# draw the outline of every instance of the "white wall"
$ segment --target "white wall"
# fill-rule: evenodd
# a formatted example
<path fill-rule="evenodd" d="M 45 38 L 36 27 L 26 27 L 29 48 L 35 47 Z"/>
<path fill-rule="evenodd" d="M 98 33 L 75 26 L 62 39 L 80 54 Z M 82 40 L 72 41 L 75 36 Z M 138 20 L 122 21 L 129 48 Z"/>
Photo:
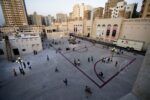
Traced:
<path fill-rule="evenodd" d="M 34 50 L 38 51 L 38 52 L 42 50 L 42 46 L 41 39 L 38 35 L 36 36 L 28 36 L 15 38 L 9 37 L 10 42 L 11 44 L 11 48 L 14 49 L 18 48 L 19 49 L 19 53 L 22 55 L 30 53 L 34 52 L 32 51 Z M 22 50 L 25 49 L 25 51 Z"/>
<path fill-rule="evenodd" d="M 120 38 L 128 39 L 137 41 L 141 41 L 144 42 L 144 48 L 145 50 L 150 42 L 150 19 L 146 19 L 138 18 L 136 19 L 125 19 L 122 25 L 121 34 L 120 33 Z"/>

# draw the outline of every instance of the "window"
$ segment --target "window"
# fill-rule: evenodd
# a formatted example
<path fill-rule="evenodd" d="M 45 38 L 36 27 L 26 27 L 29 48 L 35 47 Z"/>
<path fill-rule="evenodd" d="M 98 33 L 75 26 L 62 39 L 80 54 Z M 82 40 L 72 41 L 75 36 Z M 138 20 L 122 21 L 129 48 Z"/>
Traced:
<path fill-rule="evenodd" d="M 150 14 L 148 14 L 145 16 L 150 18 Z"/>
<path fill-rule="evenodd" d="M 105 24 L 103 24 L 102 27 L 105 27 Z"/>
<path fill-rule="evenodd" d="M 112 37 L 115 37 L 117 32 L 118 25 L 116 24 L 114 24 L 112 33 Z"/>
<path fill-rule="evenodd" d="M 25 52 L 26 50 L 27 49 L 23 49 L 21 50 Z"/>
<path fill-rule="evenodd" d="M 116 35 L 116 30 L 113 30 L 112 35 L 112 37 L 115 37 Z"/>
<path fill-rule="evenodd" d="M 17 48 L 13 49 L 14 56 L 15 55 L 20 55 L 19 50 L 20 49 Z"/>
<path fill-rule="evenodd" d="M 109 23 L 107 26 L 106 36 L 109 36 L 110 35 L 111 25 Z"/>
<path fill-rule="evenodd" d="M 100 24 L 98 24 L 97 27 L 100 27 Z"/>
<path fill-rule="evenodd" d="M 110 32 L 110 30 L 107 30 L 106 35 L 107 36 L 109 36 Z"/>

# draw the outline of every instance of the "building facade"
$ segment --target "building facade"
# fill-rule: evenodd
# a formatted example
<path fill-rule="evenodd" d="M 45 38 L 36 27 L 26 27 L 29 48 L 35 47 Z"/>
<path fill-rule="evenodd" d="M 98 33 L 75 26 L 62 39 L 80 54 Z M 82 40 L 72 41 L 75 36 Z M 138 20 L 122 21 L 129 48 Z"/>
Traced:
<path fill-rule="evenodd" d="M 42 25 L 42 19 L 41 15 L 38 15 L 35 11 L 32 16 L 31 14 L 32 25 Z"/>
<path fill-rule="evenodd" d="M 8 40 L 9 39 L 10 46 L 10 50 L 8 50 L 6 48 L 8 44 L 7 45 L 5 41 L 7 40 L 2 39 L 4 40 L 0 41 L 0 58 L 7 58 L 8 54 L 7 56 L 7 52 L 9 51 L 12 57 L 12 59 L 14 59 L 18 57 L 18 56 L 22 56 L 26 54 L 33 53 L 35 51 L 39 52 L 43 50 L 40 36 L 38 35 L 33 34 L 19 33 L 20 34 L 9 36 Z"/>
<path fill-rule="evenodd" d="M 150 0 L 143 0 L 141 10 L 141 17 L 144 18 L 150 18 Z"/>
<path fill-rule="evenodd" d="M 5 20 L 6 26 L 17 26 L 28 25 L 26 9 L 25 7 L 24 0 L 1 0 L 1 2 L 3 13 Z"/>
<path fill-rule="evenodd" d="M 149 35 L 150 29 L 150 19 L 148 18 L 138 18 L 134 19 L 124 19 L 122 25 L 122 27 L 120 33 L 120 37 L 118 38 L 130 40 L 143 42 L 144 44 L 144 45 L 143 49 L 146 50 L 148 46 L 148 45 L 150 42 L 150 33 Z"/>
<path fill-rule="evenodd" d="M 38 34 L 42 34 L 43 32 L 43 30 L 44 26 L 30 25 L 26 26 L 20 26 L 19 28 L 19 32 L 21 32 L 25 33 L 23 32 L 33 34 L 33 33 L 36 34 L 34 33 Z"/>
<path fill-rule="evenodd" d="M 44 17 L 44 21 L 46 26 L 49 26 L 53 24 L 53 17 L 50 15 Z"/>
<path fill-rule="evenodd" d="M 127 5 L 127 2 L 123 1 L 122 2 L 118 2 L 116 6 L 112 8 L 111 18 L 119 18 L 117 17 L 131 18 L 136 17 L 136 12 L 137 4 L 136 3 L 130 4 Z"/>
<path fill-rule="evenodd" d="M 57 13 L 56 16 L 56 21 L 59 22 L 66 22 L 67 20 L 67 14 L 61 13 Z"/>
<path fill-rule="evenodd" d="M 116 6 L 118 2 L 125 1 L 123 0 L 108 0 L 105 4 L 104 17 L 105 18 L 111 18 L 111 14 L 112 12 L 111 8 L 115 7 Z"/>
<path fill-rule="evenodd" d="M 84 4 L 83 2 L 80 6 L 79 4 L 74 5 L 72 15 L 73 13 L 73 19 L 83 19 L 84 17 L 85 10 L 86 11 L 92 10 L 92 7 L 89 5 L 84 5 Z"/>
<path fill-rule="evenodd" d="M 94 21 L 92 35 L 91 33 L 92 37 L 100 39 L 101 41 L 108 42 L 112 43 L 112 42 L 117 40 L 119 37 L 121 26 L 123 19 L 121 18 L 118 18 L 114 19 L 97 19 Z"/>
<path fill-rule="evenodd" d="M 90 20 L 91 18 L 91 10 L 85 10 L 84 13 L 84 19 L 86 20 Z"/>
<path fill-rule="evenodd" d="M 103 18 L 103 12 L 104 8 L 102 7 L 97 7 L 99 8 L 94 8 L 93 17 L 94 19 L 98 19 Z"/>

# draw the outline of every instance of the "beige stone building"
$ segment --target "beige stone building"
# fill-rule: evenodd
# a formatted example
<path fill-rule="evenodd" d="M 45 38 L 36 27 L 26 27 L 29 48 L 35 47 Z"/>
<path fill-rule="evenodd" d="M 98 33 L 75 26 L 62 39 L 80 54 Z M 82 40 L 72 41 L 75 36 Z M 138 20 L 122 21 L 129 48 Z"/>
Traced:
<path fill-rule="evenodd" d="M 127 18 L 131 18 L 135 17 L 136 13 L 137 4 L 136 3 L 128 4 L 126 3 L 128 2 L 122 1 L 120 2 L 118 2 L 116 6 L 112 8 L 110 9 L 112 9 L 111 18 L 115 18 L 122 17 Z"/>
<path fill-rule="evenodd" d="M 84 17 L 84 11 L 88 10 L 92 10 L 92 7 L 89 5 L 85 5 L 83 2 L 80 6 L 80 4 L 75 4 L 73 7 L 72 15 L 73 13 L 72 17 L 73 15 L 73 19 L 77 20 L 85 18 Z"/>
<path fill-rule="evenodd" d="M 74 21 L 73 26 L 74 24 L 74 33 L 78 35 L 82 35 L 83 33 L 83 24 L 84 24 L 83 20 L 79 21 Z"/>
<path fill-rule="evenodd" d="M 19 27 L 7 26 L 3 27 L 0 27 L 0 34 L 5 33 L 3 34 L 7 34 L 15 32 L 19 30 Z"/>
<path fill-rule="evenodd" d="M 24 0 L 1 0 L 1 2 L 3 13 L 5 20 L 6 26 L 17 26 L 28 25 L 27 19 L 26 10 L 24 2 Z"/>
<path fill-rule="evenodd" d="M 141 17 L 144 18 L 150 18 L 150 0 L 143 0 L 143 3 L 141 9 Z"/>
<path fill-rule="evenodd" d="M 83 24 L 84 30 L 82 35 L 84 36 L 88 36 L 88 33 L 90 35 L 92 27 L 90 26 L 92 26 L 91 21 L 92 20 L 84 20 L 84 26 Z"/>
<path fill-rule="evenodd" d="M 59 22 L 66 22 L 67 20 L 67 14 L 61 13 L 57 13 L 56 16 L 56 21 Z"/>
<path fill-rule="evenodd" d="M 84 13 L 84 19 L 89 20 L 91 19 L 91 10 L 85 10 Z"/>
<path fill-rule="evenodd" d="M 122 28 L 121 29 L 119 38 L 124 39 L 130 40 L 143 42 L 144 44 L 143 50 L 144 49 L 145 51 L 147 47 L 150 42 L 150 20 L 149 18 L 145 19 L 147 18 L 137 18 L 135 19 L 124 19 L 122 24 Z"/>
<path fill-rule="evenodd" d="M 102 7 L 97 7 L 99 8 L 94 8 L 93 17 L 94 19 L 98 19 L 103 17 L 103 12 L 104 8 Z"/>
<path fill-rule="evenodd" d="M 42 19 L 41 15 L 38 15 L 35 11 L 32 16 L 31 14 L 31 17 L 32 25 L 42 25 Z"/>
<path fill-rule="evenodd" d="M 44 26 L 32 25 L 28 25 L 26 26 L 20 26 L 19 29 L 20 32 L 31 33 L 31 34 L 36 33 L 34 34 L 39 34 L 43 33 L 43 30 Z"/>
<path fill-rule="evenodd" d="M 117 40 L 119 37 L 121 26 L 123 19 L 121 18 L 117 18 L 115 19 L 96 19 L 93 24 L 92 32 L 91 36 L 94 38 L 96 38 L 102 41 L 107 42 L 111 42 L 112 44 L 112 42 Z"/>

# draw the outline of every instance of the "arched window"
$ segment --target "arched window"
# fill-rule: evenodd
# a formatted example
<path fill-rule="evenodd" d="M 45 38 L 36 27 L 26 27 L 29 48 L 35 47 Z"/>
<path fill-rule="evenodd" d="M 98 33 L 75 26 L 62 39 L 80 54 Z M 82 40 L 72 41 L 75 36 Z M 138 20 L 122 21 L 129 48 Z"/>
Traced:
<path fill-rule="evenodd" d="M 105 24 L 103 24 L 102 27 L 105 27 Z"/>
<path fill-rule="evenodd" d="M 112 37 L 115 37 L 117 32 L 118 26 L 119 25 L 115 24 L 113 26 Z"/>
<path fill-rule="evenodd" d="M 107 26 L 106 36 L 109 36 L 110 35 L 111 25 L 109 23 Z"/>
<path fill-rule="evenodd" d="M 76 33 L 77 31 L 77 26 L 76 28 Z"/>
<path fill-rule="evenodd" d="M 74 28 L 74 33 L 76 30 L 74 26 Z"/>
<path fill-rule="evenodd" d="M 98 24 L 97 27 L 100 27 L 100 24 Z"/>

